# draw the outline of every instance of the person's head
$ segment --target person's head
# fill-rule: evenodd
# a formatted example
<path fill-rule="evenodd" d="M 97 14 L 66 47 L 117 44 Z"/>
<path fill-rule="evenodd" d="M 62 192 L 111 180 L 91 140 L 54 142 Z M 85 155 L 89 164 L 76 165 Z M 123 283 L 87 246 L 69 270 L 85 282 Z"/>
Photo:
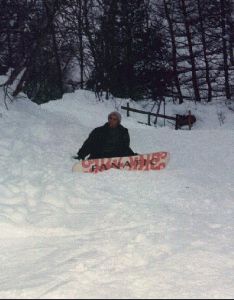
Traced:
<path fill-rule="evenodd" d="M 108 116 L 108 121 L 109 127 L 114 128 L 116 128 L 121 122 L 121 114 L 119 112 L 113 111 L 115 112 L 111 112 Z"/>

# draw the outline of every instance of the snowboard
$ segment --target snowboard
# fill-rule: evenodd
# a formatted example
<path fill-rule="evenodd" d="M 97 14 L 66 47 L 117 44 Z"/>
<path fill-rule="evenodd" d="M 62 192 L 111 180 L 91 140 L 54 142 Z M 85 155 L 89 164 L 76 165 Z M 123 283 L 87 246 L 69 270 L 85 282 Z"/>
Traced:
<path fill-rule="evenodd" d="M 111 169 L 125 170 L 132 171 L 141 171 L 158 170 L 162 170 L 167 166 L 170 156 L 169 152 L 155 152 L 155 153 L 135 155 L 136 156 L 119 157 L 107 158 L 93 159 L 80 161 L 74 164 L 72 171 L 74 172 L 93 173 L 97 173 L 105 171 Z"/>

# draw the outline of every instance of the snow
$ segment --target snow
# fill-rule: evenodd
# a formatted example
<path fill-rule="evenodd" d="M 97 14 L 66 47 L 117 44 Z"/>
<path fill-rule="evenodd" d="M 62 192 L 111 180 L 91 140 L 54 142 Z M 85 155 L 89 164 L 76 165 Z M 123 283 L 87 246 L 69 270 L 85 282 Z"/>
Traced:
<path fill-rule="evenodd" d="M 7 81 L 8 77 L 9 76 L 4 75 L 0 75 L 0 85 L 2 85 Z"/>
<path fill-rule="evenodd" d="M 197 118 L 197 122 L 192 130 L 175 131 L 169 122 L 163 128 L 161 119 L 157 128 L 146 126 L 136 121 L 147 121 L 146 117 L 132 113 L 129 119 L 123 110 L 123 125 L 129 129 L 133 151 L 144 153 L 163 150 L 171 152 L 171 161 L 164 171 L 134 172 L 111 170 L 97 175 L 71 173 L 73 161 L 70 156 L 75 154 L 92 129 L 103 124 L 109 112 L 125 104 L 126 100 L 97 101 L 92 93 L 87 91 L 77 91 L 72 94 L 68 94 L 62 99 L 39 106 L 26 99 L 19 99 L 9 106 L 9 112 L 0 105 L 0 227 L 0 298 L 202 298 L 232 298 L 234 291 L 234 241 L 233 237 L 234 215 L 234 123 L 233 112 L 220 102 L 205 105 L 186 103 L 181 106 L 167 105 L 166 110 L 167 114 L 186 113 L 190 108 Z M 136 108 L 140 104 L 130 103 Z"/>

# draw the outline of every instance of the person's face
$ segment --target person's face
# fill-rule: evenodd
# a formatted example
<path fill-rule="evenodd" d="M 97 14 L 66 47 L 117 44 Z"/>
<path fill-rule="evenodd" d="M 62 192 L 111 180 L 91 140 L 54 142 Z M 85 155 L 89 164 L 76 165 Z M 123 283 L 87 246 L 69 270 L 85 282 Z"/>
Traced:
<path fill-rule="evenodd" d="M 118 126 L 119 122 L 118 118 L 113 114 L 114 115 L 110 115 L 108 119 L 109 127 L 114 128 L 116 128 Z"/>

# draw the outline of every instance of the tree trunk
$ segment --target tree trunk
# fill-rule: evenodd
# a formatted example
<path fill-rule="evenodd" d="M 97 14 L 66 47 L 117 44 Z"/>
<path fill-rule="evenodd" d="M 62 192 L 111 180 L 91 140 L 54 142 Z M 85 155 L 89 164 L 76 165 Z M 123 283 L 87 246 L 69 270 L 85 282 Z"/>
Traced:
<path fill-rule="evenodd" d="M 201 0 L 197 0 L 198 7 L 199 19 L 201 34 L 203 48 L 203 52 L 205 64 L 206 76 L 206 81 L 208 88 L 208 102 L 211 102 L 212 98 L 212 87 L 210 77 L 210 72 L 209 63 L 207 55 L 207 45 L 205 31 L 203 20 L 202 10 L 201 5 Z"/>
<path fill-rule="evenodd" d="M 63 78 L 61 65 L 60 60 L 56 38 L 56 34 L 54 24 L 54 11 L 51 11 L 50 7 L 48 6 L 50 5 L 45 2 L 44 3 L 46 10 L 48 21 L 48 28 L 52 37 L 53 49 L 58 75 L 58 84 L 60 91 L 61 95 L 62 95 L 64 91 L 63 88 Z M 56 4 L 57 6 L 57 1 L 56 1 L 51 5 L 54 5 L 54 9 Z"/>
<path fill-rule="evenodd" d="M 220 0 L 221 15 L 221 19 L 222 37 L 223 55 L 224 68 L 225 84 L 225 91 L 227 99 L 230 99 L 231 97 L 229 81 L 229 75 L 228 56 L 227 42 L 226 21 L 226 5 L 225 0 Z"/>
<path fill-rule="evenodd" d="M 125 39 L 126 45 L 125 43 L 126 49 L 126 79 L 128 92 L 128 96 L 129 98 L 133 98 L 133 61 L 132 44 L 132 26 L 130 23 L 129 16 L 130 14 L 129 5 L 124 3 L 123 7 L 124 19 L 126 34 L 126 41 Z"/>
<path fill-rule="evenodd" d="M 78 29 L 79 47 L 79 53 L 80 63 L 79 61 L 80 69 L 80 77 L 81 89 L 85 88 L 84 87 L 84 53 L 83 36 L 83 13 L 82 15 L 83 9 L 82 4 L 82 0 L 78 0 L 77 3 L 79 11 L 78 14 L 78 24 L 79 28 Z"/>
<path fill-rule="evenodd" d="M 186 36 L 188 43 L 189 52 L 192 70 L 192 80 L 195 98 L 196 100 L 200 102 L 201 100 L 198 82 L 196 71 L 195 58 L 193 50 L 192 39 L 192 35 L 190 31 L 190 24 L 188 18 L 187 9 L 186 5 L 185 0 L 181 0 L 183 17 L 184 17 L 184 21 L 186 32 Z"/>
<path fill-rule="evenodd" d="M 102 70 L 101 69 L 96 49 L 96 45 L 91 31 L 89 18 L 88 15 L 89 9 L 87 0 L 84 0 L 83 10 L 84 16 L 83 14 L 84 20 L 84 31 L 86 35 L 89 45 L 89 47 L 93 60 L 95 72 L 96 73 L 95 77 L 95 81 L 94 86 L 95 92 L 98 97 L 99 98 L 101 90 L 102 90 L 102 86 L 100 86 L 100 82 L 103 82 Z"/>
<path fill-rule="evenodd" d="M 11 31 L 9 27 L 7 30 L 6 36 L 7 34 L 7 48 L 8 46 L 7 53 L 8 51 L 7 56 L 7 65 L 8 67 L 12 67 L 12 53 L 13 55 L 12 51 L 11 38 Z"/>
<path fill-rule="evenodd" d="M 233 0 L 228 0 L 227 5 L 228 3 L 228 11 L 227 22 L 229 30 L 228 29 L 229 39 L 229 50 L 230 62 L 233 67 L 234 65 L 234 30 L 234 4 Z"/>
<path fill-rule="evenodd" d="M 177 59 L 176 44 L 175 35 L 173 25 L 173 21 L 170 16 L 170 14 L 166 0 L 164 0 L 164 7 L 167 20 L 169 27 L 170 35 L 171 39 L 172 53 L 172 57 L 173 69 L 175 84 L 178 94 L 179 99 L 179 103 L 182 104 L 183 102 L 183 98 L 181 90 L 179 78 L 177 68 L 178 62 L 177 64 Z"/>

